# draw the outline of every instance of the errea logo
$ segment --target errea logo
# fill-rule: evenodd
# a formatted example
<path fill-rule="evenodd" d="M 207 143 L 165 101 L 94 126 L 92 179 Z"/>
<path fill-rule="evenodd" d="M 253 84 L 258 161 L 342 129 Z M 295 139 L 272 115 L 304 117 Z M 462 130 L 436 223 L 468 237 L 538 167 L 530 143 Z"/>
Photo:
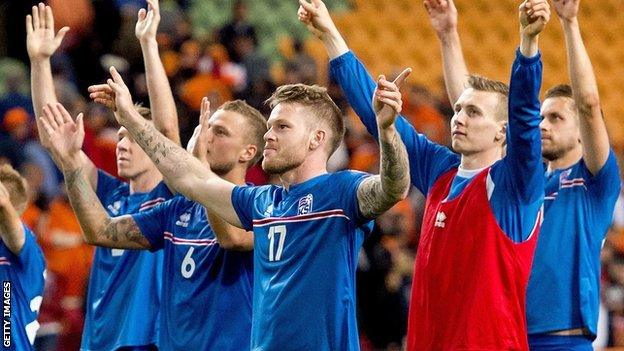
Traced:
<path fill-rule="evenodd" d="M 186 212 L 180 216 L 179 219 L 175 224 L 178 226 L 184 227 L 184 228 L 188 227 L 190 219 L 191 219 L 191 214 L 188 212 Z"/>
<path fill-rule="evenodd" d="M 439 211 L 436 216 L 436 220 L 434 226 L 437 227 L 444 228 L 445 226 L 444 220 L 447 218 L 444 212 L 440 211 Z"/>

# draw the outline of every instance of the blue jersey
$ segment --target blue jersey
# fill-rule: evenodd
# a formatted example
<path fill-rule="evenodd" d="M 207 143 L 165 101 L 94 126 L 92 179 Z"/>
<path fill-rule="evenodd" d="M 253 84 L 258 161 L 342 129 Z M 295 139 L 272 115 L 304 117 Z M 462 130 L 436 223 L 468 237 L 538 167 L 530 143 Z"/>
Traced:
<path fill-rule="evenodd" d="M 487 181 L 488 198 L 498 224 L 513 241 L 520 242 L 526 239 L 533 231 L 538 213 L 543 202 L 543 192 L 544 182 L 542 174 L 541 155 L 539 99 L 542 72 L 541 55 L 526 59 L 518 50 L 512 69 L 509 100 L 509 121 L 507 131 L 507 152 L 506 157 L 492 165 Z M 429 141 L 424 135 L 418 133 L 404 117 L 399 116 L 395 124 L 409 155 L 411 183 L 426 196 L 432 186 L 439 177 L 451 169 L 460 166 L 460 156 L 447 148 Z M 377 139 L 377 127 L 375 114 L 372 105 L 372 99 L 376 84 L 363 65 L 351 51 L 330 61 L 330 71 L 333 78 L 338 82 L 350 104 L 370 133 Z M 464 170 L 460 168 L 452 184 L 449 199 L 456 198 L 481 170 Z"/>
<path fill-rule="evenodd" d="M 81 346 L 81 350 L 113 350 L 126 346 L 143 346 L 157 343 L 157 323 L 160 302 L 163 254 L 137 250 L 125 250 L 96 247 L 88 288 L 85 322 Z M 149 192 L 130 194 L 127 184 L 99 170 L 96 194 L 110 216 L 118 216 L 146 210 L 173 196 L 163 181 Z"/>
<path fill-rule="evenodd" d="M 252 350 L 359 350 L 359 344 L 356 319 L 355 288 L 355 276 L 359 251 L 365 234 L 372 229 L 372 222 L 363 218 L 359 210 L 357 198 L 357 188 L 367 174 L 351 171 L 320 175 L 286 189 L 272 185 L 257 187 L 235 187 L 232 196 L 233 205 L 244 228 L 254 232 L 254 280 L 253 297 Z"/>
<path fill-rule="evenodd" d="M 547 333 L 553 331 L 578 328 L 587 328 L 595 337 L 597 326 L 599 300 L 600 252 L 604 238 L 610 225 L 614 206 L 620 191 L 620 177 L 615 155 L 611 152 L 605 166 L 595 175 L 591 174 L 582 160 L 569 168 L 557 170 L 546 174 L 545 217 L 538 242 L 531 275 L 527 291 L 527 321 L 529 334 Z"/>
<path fill-rule="evenodd" d="M 13 254 L 1 240 L 0 243 L 0 279 L 2 283 L 3 327 L 2 350 L 34 350 L 33 345 L 35 336 L 40 324 L 36 320 L 42 300 L 44 285 L 45 263 L 43 255 L 37 243 L 34 235 L 24 224 L 25 243 L 18 255 Z"/>
<path fill-rule="evenodd" d="M 160 350 L 249 350 L 252 314 L 253 252 L 226 251 L 218 243 L 214 233 L 209 225 L 204 206 L 180 196 L 174 198 L 149 210 L 132 215 L 142 232 L 152 245 L 152 251 L 164 249 L 163 299 L 161 303 L 160 330 Z"/>

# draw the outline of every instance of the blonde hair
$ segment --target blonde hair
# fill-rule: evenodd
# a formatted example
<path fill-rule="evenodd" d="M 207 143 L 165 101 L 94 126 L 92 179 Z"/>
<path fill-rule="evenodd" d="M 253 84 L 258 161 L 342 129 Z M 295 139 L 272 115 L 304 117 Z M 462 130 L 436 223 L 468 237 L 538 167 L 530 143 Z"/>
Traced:
<path fill-rule="evenodd" d="M 23 178 L 10 164 L 0 165 L 0 181 L 5 187 L 9 193 L 11 203 L 17 212 L 20 214 L 25 210 L 28 199 L 28 186 L 25 178 Z"/>
<path fill-rule="evenodd" d="M 326 88 L 316 85 L 292 84 L 280 86 L 266 102 L 272 108 L 281 103 L 295 103 L 311 108 L 312 115 L 329 126 L 332 132 L 331 138 L 329 139 L 330 151 L 329 155 L 333 154 L 342 141 L 345 131 L 345 127 L 342 113 L 327 92 Z"/>

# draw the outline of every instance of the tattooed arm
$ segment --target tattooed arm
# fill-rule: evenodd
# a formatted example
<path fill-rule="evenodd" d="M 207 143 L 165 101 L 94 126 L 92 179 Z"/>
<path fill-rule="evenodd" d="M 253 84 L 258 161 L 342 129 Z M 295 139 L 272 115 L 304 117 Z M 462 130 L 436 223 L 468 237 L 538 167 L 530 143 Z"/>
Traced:
<path fill-rule="evenodd" d="M 68 196 L 88 244 L 114 248 L 137 249 L 150 249 L 150 243 L 141 233 L 137 225 L 130 216 L 125 216 L 113 218 L 109 217 L 89 181 L 89 171 L 82 158 L 81 149 L 84 138 L 84 127 L 81 113 L 74 122 L 62 105 L 59 110 L 44 109 L 44 116 L 39 120 L 46 138 L 50 141 L 50 151 L 59 162 L 64 174 Z"/>
<path fill-rule="evenodd" d="M 242 225 L 234 209 L 231 198 L 235 185 L 219 177 L 211 171 L 209 165 L 204 164 L 184 149 L 167 138 L 152 125 L 140 116 L 133 107 L 133 103 L 128 89 L 117 71 L 111 67 L 110 71 L 113 78 L 107 81 L 108 85 L 115 91 L 119 123 L 127 128 L 134 139 L 152 160 L 166 180 L 177 192 L 194 201 L 202 204 L 210 212 L 217 215 L 227 222 L 242 229 Z"/>
<path fill-rule="evenodd" d="M 367 218 L 375 218 L 406 197 L 410 187 L 408 155 L 405 146 L 395 128 L 394 122 L 401 110 L 402 102 L 399 88 L 410 71 L 406 70 L 399 77 L 396 82 L 391 82 L 380 76 L 378 80 L 378 84 L 373 97 L 373 105 L 376 113 L 379 136 L 381 165 L 380 174 L 369 178 L 363 181 L 358 188 L 357 195 L 360 212 Z"/>
<path fill-rule="evenodd" d="M 148 240 L 142 234 L 134 219 L 129 215 L 111 218 L 107 213 L 89 184 L 80 160 L 64 160 L 63 169 L 69 199 L 83 231 L 85 239 L 88 244 L 112 248 L 129 249 L 149 249 L 151 246 Z"/>

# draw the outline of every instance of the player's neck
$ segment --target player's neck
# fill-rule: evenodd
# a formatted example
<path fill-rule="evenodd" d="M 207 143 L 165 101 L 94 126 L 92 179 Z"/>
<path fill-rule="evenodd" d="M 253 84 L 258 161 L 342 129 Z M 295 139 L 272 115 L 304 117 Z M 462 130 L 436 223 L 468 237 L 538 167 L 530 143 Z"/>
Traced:
<path fill-rule="evenodd" d="M 547 170 L 550 172 L 554 170 L 561 169 L 565 169 L 570 167 L 577 163 L 582 157 L 583 153 L 582 145 L 578 144 L 577 146 L 560 157 L 560 158 L 547 162 Z"/>
<path fill-rule="evenodd" d="M 146 171 L 129 180 L 129 186 L 131 194 L 136 193 L 143 193 L 148 192 L 155 188 L 162 180 L 162 176 L 158 170 L 154 167 Z"/>
<path fill-rule="evenodd" d="M 288 190 L 291 185 L 295 185 L 301 183 L 318 176 L 327 173 L 326 161 L 320 162 L 309 157 L 300 165 L 300 166 L 296 168 L 284 173 L 279 175 L 280 180 L 283 187 Z"/>
<path fill-rule="evenodd" d="M 489 149 L 481 152 L 469 154 L 462 154 L 461 159 L 460 167 L 465 170 L 471 170 L 482 169 L 492 165 L 503 157 L 503 149 L 498 147 L 496 148 Z"/>
<path fill-rule="evenodd" d="M 241 164 L 236 166 L 231 170 L 225 174 L 219 176 L 221 177 L 221 178 L 230 182 L 237 185 L 245 185 L 245 178 L 247 169 L 246 164 L 244 165 Z"/>

